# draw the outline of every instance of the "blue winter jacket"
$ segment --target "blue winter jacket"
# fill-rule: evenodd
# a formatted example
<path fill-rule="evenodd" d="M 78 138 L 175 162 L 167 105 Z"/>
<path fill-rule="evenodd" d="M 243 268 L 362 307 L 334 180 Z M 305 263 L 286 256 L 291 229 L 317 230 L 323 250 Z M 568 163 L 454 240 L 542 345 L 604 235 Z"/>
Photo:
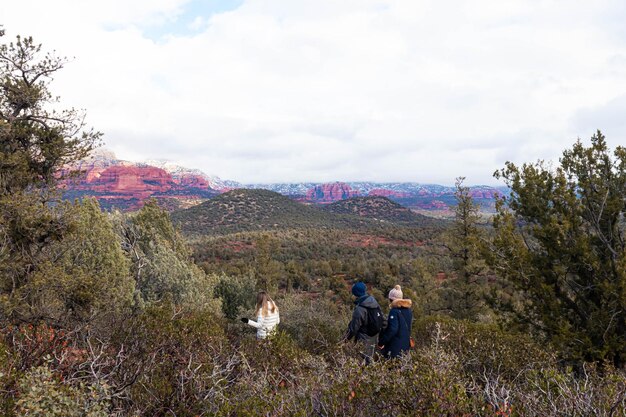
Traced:
<path fill-rule="evenodd" d="M 412 318 L 412 312 L 411 308 L 412 302 L 408 299 L 393 300 L 387 322 L 387 327 L 381 333 L 379 344 L 383 346 L 382 352 L 384 357 L 389 358 L 394 358 L 410 349 L 410 342 Z"/>

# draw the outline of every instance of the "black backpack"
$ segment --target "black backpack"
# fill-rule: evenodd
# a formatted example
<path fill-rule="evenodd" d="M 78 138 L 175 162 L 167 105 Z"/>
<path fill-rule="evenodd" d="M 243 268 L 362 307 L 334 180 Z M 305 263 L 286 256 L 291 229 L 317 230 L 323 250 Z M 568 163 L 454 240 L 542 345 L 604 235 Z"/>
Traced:
<path fill-rule="evenodd" d="M 377 335 L 383 329 L 384 319 L 380 306 L 374 308 L 370 308 L 364 307 L 367 311 L 367 322 L 363 327 L 366 334 L 371 337 Z"/>

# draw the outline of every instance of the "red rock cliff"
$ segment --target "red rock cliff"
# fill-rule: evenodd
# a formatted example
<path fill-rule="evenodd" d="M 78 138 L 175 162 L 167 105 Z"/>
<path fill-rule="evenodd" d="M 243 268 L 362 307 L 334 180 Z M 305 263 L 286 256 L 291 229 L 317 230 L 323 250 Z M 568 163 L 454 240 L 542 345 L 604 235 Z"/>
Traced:
<path fill-rule="evenodd" d="M 144 200 L 152 197 L 161 199 L 165 206 L 174 208 L 199 202 L 219 192 L 211 188 L 210 180 L 200 172 L 193 171 L 172 173 L 165 169 L 147 164 L 141 164 L 118 160 L 109 152 L 99 152 L 86 159 L 64 168 L 59 174 L 62 179 L 62 184 L 69 199 L 75 196 L 94 196 L 106 207 L 114 206 L 118 208 L 130 210 L 139 208 Z M 82 174 L 78 176 L 68 176 L 72 172 Z"/>
<path fill-rule="evenodd" d="M 503 195 L 495 189 L 486 188 L 486 189 L 479 188 L 477 189 L 471 189 L 470 192 L 471 197 L 475 199 L 481 199 L 479 198 L 488 199 L 494 199 L 497 197 L 499 197 Z"/>
<path fill-rule="evenodd" d="M 105 193 L 125 194 L 138 198 L 145 198 L 156 192 L 164 193 L 170 191 L 175 185 L 171 175 L 161 169 L 147 166 L 142 167 L 123 166 L 119 165 L 110 167 L 101 172 L 98 178 L 89 184 L 89 189 L 96 192 Z"/>
<path fill-rule="evenodd" d="M 310 189 L 307 191 L 306 200 L 311 202 L 322 203 L 330 203 L 346 199 L 360 195 L 358 190 L 354 190 L 348 184 L 338 182 L 334 183 L 322 184 Z"/>
<path fill-rule="evenodd" d="M 390 190 L 380 188 L 382 189 L 373 189 L 369 191 L 368 195 L 371 196 L 394 197 L 401 198 L 411 197 L 409 193 Z"/>
<path fill-rule="evenodd" d="M 181 186 L 185 187 L 200 188 L 207 189 L 205 188 L 210 188 L 211 184 L 210 185 L 207 179 L 199 175 L 185 174 L 187 175 L 182 175 L 177 178 L 173 178 L 174 182 Z"/>

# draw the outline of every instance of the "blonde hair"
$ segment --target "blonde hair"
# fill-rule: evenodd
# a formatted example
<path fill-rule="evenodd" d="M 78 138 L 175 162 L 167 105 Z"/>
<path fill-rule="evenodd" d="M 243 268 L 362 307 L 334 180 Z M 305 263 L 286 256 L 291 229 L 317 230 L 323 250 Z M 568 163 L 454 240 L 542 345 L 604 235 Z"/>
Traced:
<path fill-rule="evenodd" d="M 271 311 L 272 314 L 278 311 L 278 307 L 276 306 L 274 302 L 271 298 L 265 291 L 260 291 L 257 296 L 256 309 L 255 315 L 264 317 L 268 317 L 268 311 Z"/>

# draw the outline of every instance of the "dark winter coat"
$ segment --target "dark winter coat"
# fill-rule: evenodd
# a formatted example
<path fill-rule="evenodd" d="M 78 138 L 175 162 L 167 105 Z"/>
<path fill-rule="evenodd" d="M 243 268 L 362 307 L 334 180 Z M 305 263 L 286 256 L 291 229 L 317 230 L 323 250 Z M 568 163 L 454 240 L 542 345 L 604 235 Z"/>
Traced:
<path fill-rule="evenodd" d="M 349 340 L 353 338 L 357 341 L 363 342 L 366 346 L 366 356 L 372 356 L 378 340 L 378 335 L 370 336 L 365 332 L 365 330 L 368 318 L 368 308 L 375 308 L 380 306 L 374 297 L 366 294 L 355 301 L 356 306 L 353 312 L 352 318 L 348 326 L 347 339 Z"/>
<path fill-rule="evenodd" d="M 408 299 L 394 300 L 391 305 L 391 309 L 388 316 L 387 322 L 387 326 L 381 333 L 379 343 L 383 348 L 382 352 L 384 357 L 390 358 L 394 358 L 410 349 L 410 333 L 412 321 L 412 312 L 411 308 L 412 302 Z"/>

